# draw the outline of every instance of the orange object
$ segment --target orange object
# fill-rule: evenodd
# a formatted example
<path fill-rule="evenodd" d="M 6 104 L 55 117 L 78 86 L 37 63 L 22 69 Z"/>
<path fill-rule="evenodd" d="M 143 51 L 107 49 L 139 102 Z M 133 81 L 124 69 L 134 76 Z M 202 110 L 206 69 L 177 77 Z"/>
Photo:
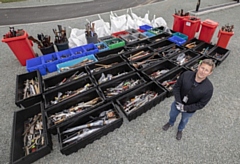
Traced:
<path fill-rule="evenodd" d="M 202 25 L 202 26 L 199 36 L 199 40 L 206 41 L 204 42 L 210 43 L 213 35 L 218 25 L 218 23 L 209 19 L 206 19 L 205 21 L 201 23 Z"/>
<path fill-rule="evenodd" d="M 27 32 L 24 31 L 24 34 L 21 36 L 14 37 L 10 38 L 3 38 L 2 41 L 3 42 L 7 43 L 10 48 L 17 58 L 21 64 L 22 66 L 26 66 L 26 60 L 30 59 L 35 57 L 35 54 L 32 48 L 33 44 L 32 43 L 28 38 L 28 36 Z"/>
<path fill-rule="evenodd" d="M 230 40 L 230 39 L 234 34 L 234 32 L 228 32 L 220 30 L 219 29 L 218 37 L 217 46 L 224 48 L 226 48 Z"/>

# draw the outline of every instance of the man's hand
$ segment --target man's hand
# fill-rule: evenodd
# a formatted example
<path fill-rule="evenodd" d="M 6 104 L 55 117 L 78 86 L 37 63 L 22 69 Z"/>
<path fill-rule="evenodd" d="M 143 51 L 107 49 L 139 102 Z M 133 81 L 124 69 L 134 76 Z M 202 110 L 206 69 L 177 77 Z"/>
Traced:
<path fill-rule="evenodd" d="M 179 111 L 183 112 L 187 112 L 185 111 L 184 110 L 184 104 L 177 102 L 176 103 L 176 107 Z"/>

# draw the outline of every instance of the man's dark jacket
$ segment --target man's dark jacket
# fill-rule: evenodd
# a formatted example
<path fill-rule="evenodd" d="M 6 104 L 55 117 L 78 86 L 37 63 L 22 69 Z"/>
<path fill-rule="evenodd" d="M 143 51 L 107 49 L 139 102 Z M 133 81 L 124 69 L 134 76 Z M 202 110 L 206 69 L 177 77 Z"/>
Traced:
<path fill-rule="evenodd" d="M 195 80 L 196 72 L 190 71 L 186 71 L 180 76 L 175 85 L 173 89 L 173 92 L 176 102 L 180 102 L 180 103 L 184 104 L 184 110 L 188 112 L 188 113 L 192 113 L 196 111 L 197 110 L 202 109 L 210 100 L 213 94 L 213 86 L 210 80 L 207 78 L 200 83 L 195 87 L 194 85 L 193 87 Z M 184 96 L 185 96 L 188 95 L 188 99 L 187 103 L 184 103 L 183 100 Z"/>

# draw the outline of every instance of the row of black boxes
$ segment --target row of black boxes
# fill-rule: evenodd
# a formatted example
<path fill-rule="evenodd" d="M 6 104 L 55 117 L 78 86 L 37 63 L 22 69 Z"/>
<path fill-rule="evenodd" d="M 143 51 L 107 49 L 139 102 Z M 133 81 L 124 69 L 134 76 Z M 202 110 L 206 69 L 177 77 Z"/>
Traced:
<path fill-rule="evenodd" d="M 205 58 L 209 58 L 213 59 L 218 67 L 226 58 L 230 54 L 230 50 L 206 43 L 195 38 L 186 42 L 184 45 L 177 45 L 167 39 L 172 35 L 166 33 L 162 33 L 153 37 L 143 40 L 126 44 L 126 46 L 94 54 L 99 61 L 88 65 L 80 67 L 43 79 L 38 71 L 17 75 L 16 86 L 16 97 L 15 102 L 17 106 L 25 108 L 14 113 L 11 154 L 10 163 L 29 163 L 38 159 L 51 152 L 52 148 L 51 134 L 57 134 L 59 139 L 60 149 L 61 153 L 67 155 L 77 151 L 95 140 L 121 126 L 125 117 L 130 121 L 134 119 L 161 102 L 167 97 L 172 96 L 172 88 L 177 79 L 184 71 L 189 70 L 195 71 L 199 62 Z M 31 80 L 38 81 L 38 86 L 33 85 L 38 89 L 38 94 L 26 98 L 26 82 Z M 35 117 L 39 112 L 42 121 L 41 128 L 37 133 L 40 137 L 30 133 L 26 134 L 34 123 Z M 25 143 L 27 138 L 35 138 L 34 143 Z M 42 141 L 38 139 L 42 137 Z M 28 127 L 25 126 L 28 122 Z"/>

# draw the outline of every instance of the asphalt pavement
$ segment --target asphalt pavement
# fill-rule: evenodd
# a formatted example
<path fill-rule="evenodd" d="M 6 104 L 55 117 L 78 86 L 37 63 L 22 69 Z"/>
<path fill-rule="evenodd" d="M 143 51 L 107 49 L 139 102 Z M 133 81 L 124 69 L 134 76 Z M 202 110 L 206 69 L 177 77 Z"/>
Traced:
<path fill-rule="evenodd" d="M 235 6 L 227 9 L 217 10 L 213 12 L 198 16 L 201 20 L 210 19 L 220 23 L 212 39 L 214 45 L 217 41 L 217 32 L 224 24 L 234 24 L 234 35 L 231 39 L 227 48 L 232 51 L 227 59 L 219 66 L 209 78 L 213 82 L 214 88 L 214 93 L 212 98 L 208 105 L 203 109 L 197 112 L 190 120 L 183 133 L 183 137 L 181 141 L 177 141 L 175 137 L 177 130 L 176 125 L 166 132 L 162 130 L 162 126 L 168 121 L 168 114 L 173 97 L 166 99 L 162 102 L 134 120 L 130 122 L 125 121 L 121 127 L 75 153 L 67 156 L 61 154 L 57 136 L 52 136 L 53 145 L 53 149 L 51 153 L 35 162 L 37 164 L 74 164 L 78 163 L 85 164 L 95 164 L 99 163 L 104 164 L 143 164 L 147 163 L 164 164 L 239 164 L 240 160 L 240 141 L 239 143 L 240 130 L 239 126 L 240 120 L 240 96 L 239 91 L 240 81 L 238 80 L 240 67 L 239 62 L 240 47 L 239 43 L 240 37 L 240 23 L 239 19 L 240 11 L 240 6 Z M 0 110 L 0 163 L 3 164 L 9 163 L 12 131 L 13 112 L 21 110 L 15 104 L 16 75 L 26 73 L 26 68 L 20 65 L 18 61 L 5 42 L 0 45 L 0 70 L 1 74 L 0 83 L 0 99 L 1 103 Z M 173 22 L 173 14 L 176 9 L 184 9 L 184 11 L 189 11 L 195 9 L 196 5 L 196 1 L 188 0 L 167 0 L 161 2 L 151 3 L 131 8 L 137 15 L 143 17 L 146 12 L 150 12 L 149 19 L 152 19 L 154 14 L 158 17 L 163 17 L 171 29 Z M 49 34 L 53 37 L 52 29 L 57 27 L 58 23 L 66 27 L 70 26 L 75 28 L 84 29 L 87 19 L 91 21 L 98 19 L 98 15 L 94 14 L 93 15 L 81 16 L 73 18 L 45 22 L 31 23 L 21 23 L 13 26 L 17 29 L 20 28 L 28 32 L 29 35 L 35 35 L 39 33 Z M 18 7 L 36 4 L 36 7 L 40 3 L 52 5 L 60 3 L 63 5 L 71 1 L 30 0 L 22 3 L 12 3 Z M 212 5 L 230 2 L 228 0 L 201 1 L 201 7 L 208 7 Z M 105 21 L 110 22 L 109 11 L 105 12 L 99 13 Z M 1 25 L 0 32 L 2 35 L 8 32 L 9 25 Z M 119 15 L 126 13 L 127 9 L 113 10 Z M 41 54 L 35 44 L 33 47 L 34 51 Z M 0 8 L 7 8 L 5 4 L 0 4 Z M 37 17 L 33 13 L 29 13 L 29 17 Z M 68 35 L 71 33 L 69 28 Z"/>

